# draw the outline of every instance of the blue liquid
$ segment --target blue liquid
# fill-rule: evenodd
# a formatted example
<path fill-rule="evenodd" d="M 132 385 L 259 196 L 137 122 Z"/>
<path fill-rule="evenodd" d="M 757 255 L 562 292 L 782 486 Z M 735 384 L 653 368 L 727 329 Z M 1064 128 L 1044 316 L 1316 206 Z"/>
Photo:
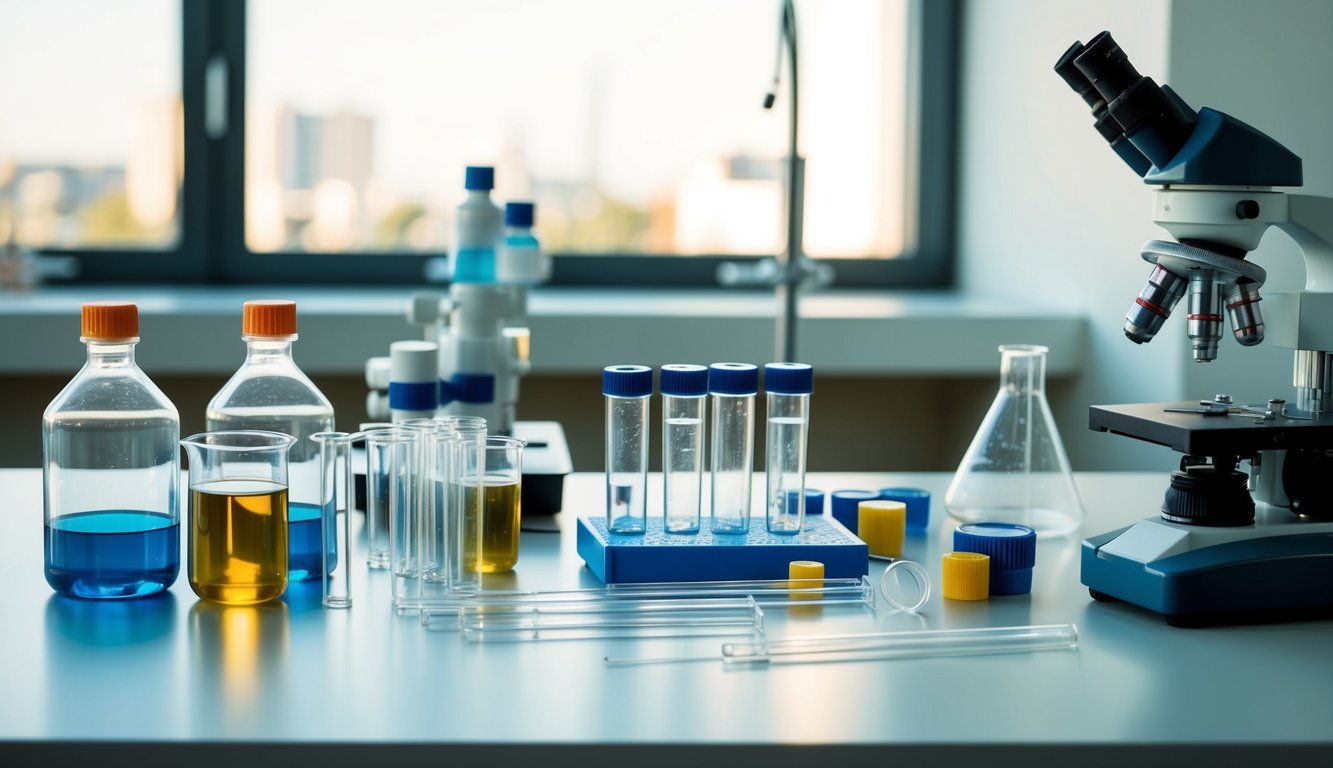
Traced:
<path fill-rule="evenodd" d="M 289 503 L 288 508 L 289 533 L 288 572 L 289 581 L 298 582 L 321 578 L 321 570 L 323 564 L 321 538 L 322 527 L 320 506 L 304 503 Z M 332 552 L 331 563 L 336 563 L 336 540 L 331 542 Z"/>
<path fill-rule="evenodd" d="M 495 283 L 495 261 L 496 257 L 494 248 L 460 248 L 456 254 L 452 277 L 453 282 L 480 283 Z"/>
<path fill-rule="evenodd" d="M 139 511 L 110 510 L 81 513 L 59 517 L 45 527 L 45 575 L 48 582 L 58 593 L 74 597 L 112 599 L 140 597 L 157 593 L 169 588 L 178 576 L 180 546 L 179 525 L 166 515 Z"/>

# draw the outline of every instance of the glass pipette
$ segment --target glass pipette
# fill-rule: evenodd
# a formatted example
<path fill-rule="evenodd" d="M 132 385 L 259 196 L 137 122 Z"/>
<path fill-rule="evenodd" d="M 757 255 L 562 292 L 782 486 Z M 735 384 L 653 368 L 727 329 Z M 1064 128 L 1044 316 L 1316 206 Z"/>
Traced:
<path fill-rule="evenodd" d="M 458 608 L 476 605 L 520 605 L 568 602 L 610 601 L 659 599 L 664 601 L 686 599 L 733 598 L 740 599 L 751 597 L 761 606 L 775 608 L 798 606 L 863 604 L 871 608 L 875 606 L 874 586 L 867 576 L 858 578 L 745 580 L 705 582 L 665 582 L 612 585 L 602 589 L 579 589 L 540 591 L 471 591 L 405 600 L 397 607 L 400 613 L 421 609 L 424 624 L 428 622 L 431 615 L 457 615 Z"/>
<path fill-rule="evenodd" d="M 955 629 L 812 636 L 781 640 L 723 644 L 721 655 L 665 658 L 604 658 L 605 664 L 616 666 L 641 664 L 720 660 L 732 666 L 874 660 L 1009 653 L 1049 650 L 1072 649 L 1077 647 L 1077 628 L 1072 624 L 1059 624 L 963 629 Z"/>
<path fill-rule="evenodd" d="M 752 598 L 738 599 L 623 601 L 587 603 L 567 603 L 496 608 L 485 606 L 470 606 L 460 609 L 454 625 L 470 641 L 521 641 L 561 639 L 674 637 L 763 634 L 763 611 Z"/>

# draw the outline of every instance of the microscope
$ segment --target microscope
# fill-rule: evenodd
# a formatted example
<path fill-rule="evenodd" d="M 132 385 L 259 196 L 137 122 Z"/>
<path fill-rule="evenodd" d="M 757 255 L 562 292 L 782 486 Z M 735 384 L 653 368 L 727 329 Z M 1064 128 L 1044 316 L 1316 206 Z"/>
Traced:
<path fill-rule="evenodd" d="M 1083 541 L 1080 579 L 1098 601 L 1123 601 L 1161 614 L 1174 626 L 1280 621 L 1333 615 L 1333 484 L 1326 479 L 1333 473 L 1333 199 L 1275 191 L 1303 185 L 1301 159 L 1273 139 L 1229 115 L 1205 107 L 1196 112 L 1170 88 L 1140 75 L 1107 31 L 1085 45 L 1075 42 L 1060 58 L 1054 69 L 1092 109 L 1095 128 L 1144 182 L 1153 186 L 1153 219 L 1175 239 L 1145 242 L 1141 257 L 1152 265 L 1149 278 L 1127 313 L 1124 331 L 1131 342 L 1151 342 L 1182 297 L 1186 299 L 1186 329 L 1195 362 L 1215 360 L 1225 321 L 1242 347 L 1268 342 L 1294 350 L 1294 399 L 1281 393 L 1263 404 L 1237 404 L 1227 394 L 1196 402 L 1091 406 L 1090 428 L 1170 447 L 1183 455 L 1166 489 L 1159 516 Z M 1271 225 L 1289 234 L 1302 250 L 1306 272 L 1305 289 L 1295 294 L 1260 297 L 1266 271 L 1246 258 Z"/>

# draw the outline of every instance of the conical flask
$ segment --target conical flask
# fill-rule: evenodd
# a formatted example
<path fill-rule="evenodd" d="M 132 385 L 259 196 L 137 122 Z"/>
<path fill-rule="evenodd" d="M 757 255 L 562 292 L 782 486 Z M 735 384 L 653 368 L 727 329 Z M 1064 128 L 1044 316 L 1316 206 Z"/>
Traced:
<path fill-rule="evenodd" d="M 1021 524 L 1032 528 L 1042 537 L 1073 533 L 1082 523 L 1084 509 L 1072 478 L 1070 466 L 1044 392 L 1046 347 L 1034 345 L 1000 345 L 1001 359 L 1000 389 L 970 445 L 945 495 L 945 505 L 952 516 L 964 522 L 992 521 Z"/>

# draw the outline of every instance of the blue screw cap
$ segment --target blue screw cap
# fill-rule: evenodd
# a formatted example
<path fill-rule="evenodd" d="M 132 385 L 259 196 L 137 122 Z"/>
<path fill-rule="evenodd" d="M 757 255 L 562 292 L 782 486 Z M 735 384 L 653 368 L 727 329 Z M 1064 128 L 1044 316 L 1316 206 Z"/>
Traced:
<path fill-rule="evenodd" d="M 807 364 L 778 362 L 766 364 L 764 370 L 764 387 L 766 392 L 778 394 L 811 394 L 813 390 L 813 367 Z"/>
<path fill-rule="evenodd" d="M 702 365 L 686 364 L 669 364 L 661 366 L 659 387 L 662 394 L 683 397 L 694 397 L 706 395 L 708 390 L 708 369 Z"/>
<path fill-rule="evenodd" d="M 964 523 L 954 531 L 954 551 L 971 552 L 989 555 L 991 564 L 990 575 L 990 594 L 994 596 L 1024 594 L 1031 592 L 1032 570 L 1035 564 L 1036 546 L 1036 534 L 1034 529 L 1021 525 L 997 522 Z"/>
<path fill-rule="evenodd" d="M 603 375 L 603 394 L 607 396 L 631 398 L 651 397 L 653 389 L 652 369 L 646 366 L 638 365 L 612 365 L 604 368 Z"/>
<path fill-rule="evenodd" d="M 830 504 L 832 516 L 852 533 L 857 533 L 859 524 L 859 505 L 861 501 L 875 500 L 881 498 L 877 492 L 864 490 L 840 490 L 830 493 Z"/>
<path fill-rule="evenodd" d="M 710 393 L 729 395 L 756 395 L 758 390 L 758 369 L 755 365 L 744 363 L 715 363 L 709 366 L 708 375 L 708 389 Z"/>
<path fill-rule="evenodd" d="M 879 490 L 879 498 L 885 500 L 899 501 L 906 505 L 906 530 L 910 532 L 924 532 L 928 526 L 931 496 L 930 492 L 923 489 L 902 487 L 890 487 Z"/>
<path fill-rule="evenodd" d="M 494 168 L 490 166 L 467 166 L 465 170 L 465 190 L 488 191 L 494 189 Z"/>
<path fill-rule="evenodd" d="M 510 202 L 505 205 L 504 220 L 505 226 L 517 228 L 532 227 L 535 220 L 535 204 L 530 202 Z"/>

